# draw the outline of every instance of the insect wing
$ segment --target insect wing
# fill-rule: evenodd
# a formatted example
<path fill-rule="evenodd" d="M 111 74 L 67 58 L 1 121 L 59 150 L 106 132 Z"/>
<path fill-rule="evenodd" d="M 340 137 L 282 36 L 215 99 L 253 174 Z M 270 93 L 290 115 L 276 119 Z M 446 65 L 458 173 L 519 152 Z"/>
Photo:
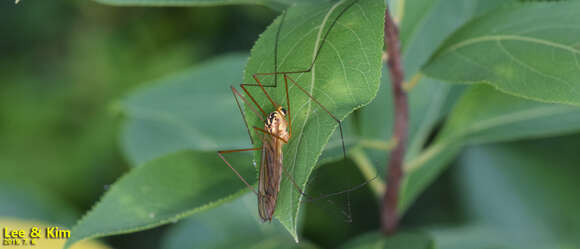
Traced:
<path fill-rule="evenodd" d="M 263 221 L 270 221 L 274 213 L 280 187 L 282 168 L 282 142 L 275 137 L 264 135 L 262 140 L 263 142 L 260 166 L 259 179 L 258 209 L 260 216 Z"/>

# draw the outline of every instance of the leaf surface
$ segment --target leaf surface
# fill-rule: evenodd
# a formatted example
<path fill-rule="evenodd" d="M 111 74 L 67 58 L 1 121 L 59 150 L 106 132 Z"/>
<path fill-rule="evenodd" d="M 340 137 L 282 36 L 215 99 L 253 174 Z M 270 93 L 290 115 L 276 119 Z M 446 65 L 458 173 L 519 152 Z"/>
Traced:
<path fill-rule="evenodd" d="M 315 246 L 307 242 L 295 243 L 292 238 L 281 224 L 277 223 L 262 223 L 257 215 L 255 195 L 252 193 L 220 206 L 187 219 L 170 228 L 164 235 L 161 248 L 166 249 L 199 248 L 199 249 L 228 248 L 246 248 L 265 249 L 286 248 L 315 249 Z"/>
<path fill-rule="evenodd" d="M 377 232 L 365 234 L 351 240 L 341 247 L 341 249 L 409 249 L 433 249 L 433 243 L 431 239 L 428 235 L 412 233 L 398 233 L 395 235 L 387 237 Z"/>
<path fill-rule="evenodd" d="M 577 177 L 580 173 L 578 165 L 580 156 L 577 152 L 580 136 L 576 134 L 571 136 L 517 142 L 494 145 L 472 146 L 458 160 L 458 181 L 463 187 L 461 192 L 466 209 L 477 221 L 490 226 L 509 237 L 522 248 L 550 248 L 549 245 L 560 244 L 562 248 L 567 248 L 563 245 L 579 245 L 580 217 L 577 213 L 577 208 L 580 204 L 580 197 L 577 191 Z"/>
<path fill-rule="evenodd" d="M 155 158 L 187 149 L 209 151 L 216 151 L 222 149 L 231 149 L 250 146 L 248 135 L 242 128 L 244 124 L 229 86 L 238 84 L 241 80 L 243 66 L 247 59 L 247 55 L 241 54 L 229 54 L 211 60 L 174 75 L 149 83 L 133 92 L 121 102 L 126 119 L 124 123 L 121 141 L 124 152 L 133 165 L 140 165 Z"/>
<path fill-rule="evenodd" d="M 576 13 L 580 7 L 580 2 L 571 1 L 554 3 L 523 3 L 491 12 L 466 24 L 447 39 L 422 70 L 431 77 L 447 81 L 471 84 L 476 83 L 487 83 L 506 93 L 544 102 L 580 105 L 580 47 L 578 42 L 580 38 L 580 16 Z"/>
<path fill-rule="evenodd" d="M 476 0 L 406 0 L 403 18 L 400 26 L 403 55 L 405 59 L 403 62 L 407 78 L 410 78 L 432 55 L 446 38 L 457 29 L 471 19 L 497 7 L 515 2 L 515 0 L 488 0 L 484 1 Z"/>
<path fill-rule="evenodd" d="M 67 242 L 67 247 L 80 240 L 118 234 L 128 233 L 158 226 L 175 221 L 187 216 L 217 205 L 247 189 L 241 181 L 232 179 L 233 173 L 214 152 L 183 151 L 154 160 L 132 170 L 116 182 L 102 198 L 78 223 L 71 231 L 71 237 Z M 250 155 L 233 155 L 229 158 L 232 165 L 239 165 L 238 172 L 250 182 L 255 182 L 255 169 L 249 162 Z"/>
<path fill-rule="evenodd" d="M 403 19 L 400 27 L 404 67 L 407 83 L 415 76 L 420 68 L 436 50 L 439 44 L 443 42 L 446 37 L 472 17 L 511 1 L 499 0 L 488 1 L 470 0 L 407 0 L 404 4 Z M 406 159 L 413 159 L 423 149 L 424 145 L 436 124 L 447 114 L 465 87 L 461 86 L 451 86 L 434 78 L 423 77 L 409 92 L 409 138 Z M 391 87 L 388 71 L 385 69 L 381 82 L 381 87 L 377 96 L 373 102 L 360 111 L 361 125 L 360 132 L 363 138 L 378 140 L 382 140 L 386 143 L 392 142 L 392 127 L 394 114 Z M 367 158 L 371 161 L 378 175 L 383 176 L 388 160 L 388 153 L 382 150 L 370 149 L 357 156 Z M 374 173 L 367 176 L 374 177 Z"/>
<path fill-rule="evenodd" d="M 314 63 L 310 72 L 288 75 L 335 116 L 341 120 L 354 110 L 369 103 L 376 95 L 380 79 L 383 31 L 384 0 L 344 0 L 324 5 L 299 5 L 289 8 L 284 18 L 280 17 L 263 33 L 253 48 L 245 71 L 245 83 L 255 83 L 252 74 L 275 72 L 275 60 L 277 60 L 277 72 L 290 72 L 308 69 Z M 337 126 L 337 122 L 297 87 L 289 81 L 290 112 L 292 125 L 292 136 L 288 144 L 284 146 L 284 167 L 300 187 L 304 189 L 322 151 Z M 287 178 L 283 177 L 275 216 L 297 240 L 297 221 L 302 197 Z M 286 94 L 284 86 L 283 77 L 279 76 L 276 88 L 267 88 L 274 101 L 287 108 Z M 274 107 L 258 87 L 249 87 L 251 93 L 266 113 L 274 111 Z M 264 127 L 264 123 L 246 106 L 246 117 L 251 127 Z M 263 85 L 273 85 L 277 77 L 273 76 L 257 76 Z M 276 49 L 276 35 L 279 30 L 279 41 Z M 260 145 L 260 139 L 257 135 L 254 139 Z M 275 48 L 278 56 L 274 56 Z M 260 153 L 256 153 L 257 160 Z M 324 35 L 329 30 L 328 36 Z"/>
<path fill-rule="evenodd" d="M 461 97 L 434 143 L 429 146 L 416 157 L 406 161 L 405 170 L 406 174 L 404 183 L 400 212 L 404 212 L 417 197 L 444 169 L 465 144 L 477 144 L 517 140 L 573 133 L 580 130 L 580 108 L 569 105 L 541 103 L 505 94 L 495 90 L 491 86 L 483 85 L 478 85 L 472 87 Z"/>
<path fill-rule="evenodd" d="M 172 6 L 183 7 L 187 6 L 198 7 L 203 7 L 227 5 L 239 5 L 243 4 L 252 5 L 263 5 L 278 10 L 285 8 L 293 4 L 308 3 L 316 2 L 311 0 L 94 0 L 100 3 L 113 5 L 130 6 Z M 325 2 L 321 0 L 315 0 L 319 2 Z"/>

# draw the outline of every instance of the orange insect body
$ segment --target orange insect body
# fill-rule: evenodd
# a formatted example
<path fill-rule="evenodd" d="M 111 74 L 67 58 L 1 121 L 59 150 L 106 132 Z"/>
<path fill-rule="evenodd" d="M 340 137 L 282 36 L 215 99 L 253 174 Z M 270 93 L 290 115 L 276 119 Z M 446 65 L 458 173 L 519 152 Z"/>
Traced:
<path fill-rule="evenodd" d="M 288 124 L 285 118 L 286 112 L 283 108 L 279 107 L 276 111 L 270 113 L 265 122 L 265 130 L 274 136 L 264 136 L 262 147 L 260 170 L 260 174 L 258 186 L 258 207 L 260 218 L 264 221 L 271 221 L 273 215 L 275 210 L 278 195 L 280 187 L 283 163 L 283 158 L 282 147 L 290 138 L 290 134 L 288 131 Z"/>

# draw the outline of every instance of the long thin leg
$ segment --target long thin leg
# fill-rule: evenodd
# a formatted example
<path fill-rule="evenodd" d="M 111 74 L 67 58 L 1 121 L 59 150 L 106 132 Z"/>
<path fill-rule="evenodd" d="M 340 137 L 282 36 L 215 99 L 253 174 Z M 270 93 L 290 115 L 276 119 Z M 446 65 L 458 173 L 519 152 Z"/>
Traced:
<path fill-rule="evenodd" d="M 278 72 L 278 46 L 281 30 L 287 13 L 283 12 L 279 26 L 276 34 L 274 52 L 274 73 L 257 73 L 252 75 L 257 84 L 245 84 L 241 85 L 243 90 L 248 94 L 249 93 L 244 86 L 259 86 L 272 104 L 276 109 L 279 106 L 270 96 L 267 92 L 264 87 L 277 87 L 277 76 L 282 73 L 285 77 L 286 91 L 288 113 L 290 113 L 290 107 L 286 77 L 287 74 L 294 74 L 311 72 L 314 65 L 320 54 L 328 37 L 342 15 L 343 15 L 355 4 L 360 0 L 354 0 L 343 8 L 329 26 L 328 30 L 324 33 L 322 41 L 317 49 L 315 54 L 309 67 L 305 70 Z M 341 136 L 344 157 L 346 158 L 346 153 L 343 136 L 342 125 L 341 121 L 339 120 L 333 115 L 322 105 L 315 99 L 309 93 L 299 86 L 299 88 L 327 112 L 332 118 L 336 120 L 339 125 Z M 274 75 L 274 85 L 263 85 L 257 77 L 263 75 Z M 291 136 L 291 118 L 289 118 L 289 132 Z M 258 106 L 258 105 L 254 98 L 250 96 L 253 102 Z M 295 85 L 298 85 L 291 79 Z M 263 114 L 267 114 L 262 110 Z M 319 27 L 322 29 L 325 27 Z"/>
<path fill-rule="evenodd" d="M 337 118 L 317 100 L 307 91 L 295 81 L 288 75 L 285 74 L 285 78 L 289 79 L 291 82 L 305 94 L 313 101 L 318 105 L 330 116 L 338 123 L 341 137 L 343 153 L 343 154 L 346 159 L 346 151 L 344 141 L 342 125 L 342 122 Z"/>
<path fill-rule="evenodd" d="M 225 158 L 223 154 L 239 152 L 250 151 L 255 151 L 263 149 L 260 146 L 259 148 L 255 148 L 243 149 L 232 150 L 218 151 L 218 155 L 227 165 L 240 179 L 242 181 L 243 181 L 248 188 L 257 195 L 259 195 L 258 193 L 245 179 Z"/>
<path fill-rule="evenodd" d="M 306 201 L 313 202 L 335 196 L 343 194 L 347 194 L 347 209 L 346 213 L 343 209 L 342 213 L 347 218 L 346 222 L 352 223 L 352 217 L 350 207 L 350 192 L 353 192 L 363 187 L 368 184 L 372 181 L 377 178 L 377 176 L 365 182 L 342 191 L 323 195 L 315 197 L 309 195 L 304 192 L 299 186 L 296 182 L 292 175 L 288 173 L 286 169 L 282 167 L 284 173 L 293 184 L 295 188 L 302 196 L 306 197 Z M 336 206 L 336 204 L 329 199 L 328 202 Z"/>
<path fill-rule="evenodd" d="M 347 203 L 347 210 L 345 213 L 343 210 L 343 214 L 348 218 L 345 221 L 345 222 L 350 223 L 352 223 L 352 215 L 350 203 L 350 192 L 348 192 L 346 193 Z"/>
<path fill-rule="evenodd" d="M 284 75 L 286 96 L 287 100 L 289 127 L 289 134 L 290 136 L 292 131 L 291 120 L 291 111 L 287 80 L 288 79 L 333 118 L 339 125 L 344 156 L 346 158 L 346 152 L 344 142 L 342 126 L 342 122 L 338 119 L 319 102 L 309 93 L 286 74 L 294 74 L 311 72 L 314 65 L 323 47 L 328 36 L 340 17 L 359 0 L 355 0 L 342 10 L 331 24 L 329 28 L 325 33 L 323 37 L 323 41 L 318 48 L 310 66 L 305 70 L 289 72 L 278 72 L 278 65 L 277 61 L 278 49 L 278 43 L 282 25 L 285 19 L 286 13 L 285 11 L 276 34 L 276 38 L 274 52 L 274 73 L 257 73 L 253 75 L 253 77 L 257 84 L 240 84 L 241 87 L 252 101 L 260 110 L 264 116 L 268 115 L 265 112 L 246 88 L 246 86 L 259 86 L 268 99 L 276 109 L 279 106 L 271 97 L 266 90 L 265 87 L 277 87 L 277 75 L 282 74 Z M 226 163 L 246 184 L 255 193 L 257 193 L 230 164 L 221 154 L 224 153 L 243 151 L 257 150 L 262 148 L 255 148 L 251 149 L 230 151 L 222 151 L 218 152 L 219 155 Z M 274 75 L 275 79 L 273 85 L 263 85 L 257 77 L 262 75 Z M 273 134 L 263 129 L 256 127 L 252 127 L 256 130 L 280 139 L 286 143 L 289 142 Z M 232 87 L 233 92 L 239 108 L 241 112 L 241 107 L 237 99 L 236 95 L 242 98 L 243 101 L 246 102 L 242 95 L 240 94 Z M 294 180 L 291 175 L 286 172 L 286 173 L 291 179 L 295 187 L 298 189 L 301 194 L 306 195 L 299 187 Z M 323 198 L 344 193 L 349 190 L 324 196 L 318 198 Z M 368 183 L 368 182 L 363 183 L 363 184 L 352 189 L 352 192 Z M 244 117 L 244 121 L 249 133 L 249 127 Z M 251 134 L 249 138 L 253 141 Z"/>
<path fill-rule="evenodd" d="M 273 73 L 261 73 L 253 74 L 252 76 L 257 83 L 255 84 L 250 84 L 246 83 L 240 84 L 240 86 L 252 101 L 260 110 L 265 117 L 267 113 L 263 110 L 249 91 L 248 91 L 246 87 L 259 87 L 268 99 L 275 109 L 279 107 L 279 106 L 271 97 L 268 93 L 265 88 L 267 87 L 272 88 L 276 88 L 277 86 L 277 75 L 282 74 L 284 73 L 275 72 Z M 263 84 L 261 82 L 258 77 L 258 76 L 262 76 L 260 75 L 274 75 L 275 79 L 274 84 L 269 85 Z"/>
<path fill-rule="evenodd" d="M 341 191 L 333 193 L 322 195 L 315 198 L 308 200 L 311 201 L 315 201 L 326 198 L 343 194 L 352 192 L 357 190 L 363 187 L 371 182 L 377 178 L 377 176 L 374 177 L 364 182 L 354 186 L 348 189 Z"/>
<path fill-rule="evenodd" d="M 274 51 L 274 72 L 278 72 L 278 47 L 280 32 L 281 34 L 282 24 L 284 23 L 286 16 L 287 11 L 283 11 L 283 13 L 281 19 L 280 24 L 277 31 L 276 35 Z M 275 74 L 274 77 L 274 84 L 277 85 L 277 74 Z"/>
<path fill-rule="evenodd" d="M 290 114 L 291 108 L 289 102 L 289 97 L 287 81 L 288 79 L 298 88 L 325 111 L 332 118 L 338 123 L 341 137 L 343 153 L 344 158 L 346 158 L 346 148 L 344 142 L 344 137 L 343 133 L 342 122 L 335 116 L 323 105 L 317 100 L 307 91 L 287 74 L 294 74 L 308 72 L 310 71 L 310 69 L 305 71 L 287 72 L 262 73 L 253 74 L 256 81 L 258 75 L 273 75 L 284 74 L 286 95 L 288 107 L 288 113 Z M 289 132 L 291 136 L 291 131 L 292 123 L 291 118 L 288 118 L 289 128 Z M 277 87 L 275 85 L 267 87 Z M 263 87 L 261 88 L 265 91 Z M 270 98 L 268 94 L 268 98 Z"/>
<path fill-rule="evenodd" d="M 291 110 L 291 106 L 290 102 L 288 84 L 287 79 L 287 75 L 285 74 L 284 73 L 285 90 L 286 94 L 287 106 L 287 111 L 288 119 L 287 117 L 289 129 L 289 137 L 293 136 L 292 135 L 292 125 Z"/>
<path fill-rule="evenodd" d="M 302 73 L 311 72 L 311 71 L 323 48 L 330 33 L 338 22 L 341 16 L 345 14 L 347 10 L 348 10 L 355 4 L 360 0 L 354 0 L 343 9 L 341 11 L 336 17 L 330 25 L 328 29 L 323 36 L 322 41 L 316 51 L 316 53 L 312 60 L 312 61 L 308 68 L 304 70 L 293 71 L 281 72 L 277 72 L 277 47 L 279 36 L 283 21 L 285 20 L 286 12 L 283 13 L 282 21 L 281 21 L 276 37 L 275 45 L 276 43 L 275 52 L 275 69 L 274 73 L 258 73 L 254 75 L 270 75 L 296 73 Z M 322 29 L 323 27 L 319 27 Z"/>
<path fill-rule="evenodd" d="M 257 84 L 242 84 L 241 87 L 247 94 L 248 92 L 244 86 L 259 86 L 272 104 L 276 108 L 279 106 L 270 96 L 267 92 L 264 87 L 277 87 L 277 76 L 281 74 L 302 73 L 311 72 L 314 65 L 331 31 L 338 21 L 339 18 L 351 7 L 360 0 L 355 0 L 351 3 L 341 11 L 331 24 L 329 28 L 325 33 L 323 37 L 322 41 L 316 52 L 315 56 L 314 56 L 310 66 L 306 70 L 302 70 L 289 72 L 278 72 L 278 48 L 279 38 L 282 27 L 284 21 L 286 16 L 286 12 L 282 13 L 282 18 L 276 34 L 275 44 L 274 51 L 274 73 L 257 73 L 252 75 Z M 257 76 L 261 76 L 264 75 L 274 75 L 274 85 L 265 85 L 261 83 Z M 256 105 L 258 105 L 254 99 L 252 99 Z"/>
<path fill-rule="evenodd" d="M 235 99 L 237 105 L 241 115 L 247 129 L 247 130 L 251 143 L 254 144 L 253 138 L 252 138 L 249 127 L 247 121 L 245 117 L 245 113 L 242 109 L 238 99 L 238 97 L 241 98 L 244 103 L 247 104 L 247 100 L 232 86 L 231 85 L 231 89 Z M 263 116 L 258 113 L 254 108 L 252 105 L 248 105 L 252 111 L 253 112 L 259 117 L 262 122 L 264 122 L 264 120 Z"/>
<path fill-rule="evenodd" d="M 277 135 L 271 133 L 261 128 L 257 127 L 252 127 L 257 131 L 259 131 L 263 133 L 274 137 L 281 140 L 286 144 L 288 143 L 288 141 L 284 139 Z"/>
<path fill-rule="evenodd" d="M 253 77 L 257 84 L 240 84 L 241 88 L 249 95 L 254 103 L 259 106 L 255 100 L 247 90 L 245 87 L 248 86 L 259 86 L 270 102 L 271 102 L 275 109 L 279 106 L 271 97 L 266 91 L 265 87 L 270 87 L 277 88 L 277 74 L 274 75 L 274 85 L 263 85 L 258 78 L 256 74 L 254 74 Z M 287 11 L 284 11 L 281 19 L 280 24 L 276 33 L 274 48 L 274 72 L 277 72 L 278 68 L 278 43 L 280 34 L 286 15 Z M 265 116 L 266 114 L 262 109 L 262 112 Z"/>
<path fill-rule="evenodd" d="M 352 192 L 358 190 L 377 178 L 377 176 L 374 177 L 358 185 L 352 187 L 348 189 L 341 191 L 328 194 L 326 194 L 316 197 L 315 198 L 311 196 L 306 194 L 298 185 L 293 177 L 288 173 L 284 167 L 282 167 L 283 171 L 289 178 L 299 193 L 306 197 L 307 197 L 307 201 L 311 201 L 309 202 L 320 200 L 326 198 L 343 194 Z"/>
<path fill-rule="evenodd" d="M 256 75 L 253 75 L 254 80 L 258 83 L 256 84 L 240 84 L 240 86 L 257 106 L 260 106 L 246 88 L 246 86 L 259 86 L 268 99 L 271 103 L 275 109 L 279 106 L 271 97 L 266 90 L 265 87 L 271 87 L 275 88 L 277 86 L 276 82 L 274 85 L 263 85 L 257 77 Z M 267 112 L 265 112 L 260 108 L 264 115 L 265 117 L 266 113 Z"/>
<path fill-rule="evenodd" d="M 247 95 L 255 105 L 256 105 L 263 115 L 264 116 L 268 115 L 267 114 L 263 109 L 257 102 L 255 99 L 246 88 L 246 86 L 253 86 L 256 84 L 246 84 L 242 83 L 244 84 L 240 84 L 240 86 L 242 89 Z M 269 87 L 271 86 L 267 86 L 265 87 Z"/>
<path fill-rule="evenodd" d="M 330 26 L 327 32 L 325 33 L 321 43 L 320 44 L 319 48 L 318 48 L 310 66 L 308 70 L 309 71 L 312 69 L 322 49 L 325 44 L 328 37 L 331 31 L 338 21 L 341 16 L 356 3 L 360 0 L 354 0 L 342 10 L 341 11 L 333 21 L 330 25 Z M 321 27 L 321 29 L 323 28 L 325 27 Z"/>

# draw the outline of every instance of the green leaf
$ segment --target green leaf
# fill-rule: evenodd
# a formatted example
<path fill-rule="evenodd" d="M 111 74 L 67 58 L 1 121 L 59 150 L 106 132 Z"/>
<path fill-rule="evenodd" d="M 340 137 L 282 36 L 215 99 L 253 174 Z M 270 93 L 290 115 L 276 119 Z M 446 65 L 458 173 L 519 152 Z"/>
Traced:
<path fill-rule="evenodd" d="M 163 239 L 161 248 L 166 249 L 175 249 L 194 248 L 198 249 L 209 248 L 254 248 L 258 249 L 277 248 L 317 248 L 311 244 L 303 242 L 296 244 L 282 226 L 278 223 L 262 223 L 258 217 L 256 208 L 256 196 L 252 193 L 236 200 L 187 219 L 172 227 L 166 232 Z"/>
<path fill-rule="evenodd" d="M 410 120 L 409 125 L 409 138 L 407 149 L 406 158 L 409 159 L 416 157 L 421 151 L 434 126 L 444 117 L 448 105 L 458 99 L 455 92 L 463 90 L 435 80 L 424 78 L 418 84 L 408 95 Z M 394 110 L 391 94 L 391 90 L 390 81 L 384 78 L 377 96 L 374 101 L 360 112 L 361 128 L 361 136 L 368 139 L 377 139 L 385 141 L 389 141 L 392 137 Z M 371 148 L 366 151 L 378 172 L 381 177 L 385 176 L 384 172 L 388 159 L 388 152 Z"/>
<path fill-rule="evenodd" d="M 411 79 L 443 40 L 457 28 L 473 17 L 507 2 L 512 1 L 500 0 L 487 1 L 471 0 L 407 0 L 404 4 L 404 12 L 400 30 L 401 34 L 404 66 L 407 80 Z M 408 146 L 406 156 L 408 160 L 414 158 L 422 149 L 428 137 L 437 123 L 445 116 L 464 88 L 463 86 L 451 86 L 434 79 L 423 77 L 409 93 L 409 107 L 410 121 Z M 391 87 L 388 73 L 385 69 L 381 83 L 381 89 L 373 102 L 360 111 L 361 123 L 361 135 L 368 139 L 378 139 L 388 142 L 392 136 L 392 127 L 394 114 Z M 388 155 L 385 151 L 372 149 L 364 152 L 372 163 L 379 176 L 384 176 L 385 165 L 387 165 Z M 376 174 L 366 174 L 372 178 Z"/>
<path fill-rule="evenodd" d="M 518 247 L 514 245 L 512 238 L 507 235 L 502 233 L 491 227 L 479 225 L 465 225 L 467 226 L 449 227 L 438 227 L 429 229 L 428 234 L 432 236 L 435 245 L 434 248 L 439 249 L 463 249 L 467 248 L 474 249 L 487 249 L 491 248 L 504 249 L 513 249 Z M 557 247 L 545 247 L 548 248 L 559 248 Z M 526 248 L 531 248 L 529 247 L 523 247 Z"/>
<path fill-rule="evenodd" d="M 480 85 L 473 87 L 463 95 L 440 134 L 439 140 L 452 140 L 475 144 L 514 140 L 514 139 L 557 135 L 576 131 L 580 129 L 580 108 L 566 105 L 541 103 L 499 93 L 490 86 Z"/>
<path fill-rule="evenodd" d="M 152 159 L 186 149 L 209 151 L 229 148 L 248 147 L 250 144 L 247 132 L 242 128 L 244 124 L 229 86 L 240 83 L 244 64 L 247 60 L 247 55 L 239 54 L 230 54 L 213 59 L 183 72 L 151 83 L 133 92 L 122 101 L 122 107 L 126 116 L 122 136 L 122 144 L 125 154 L 133 165 L 140 165 Z"/>
<path fill-rule="evenodd" d="M 404 68 L 408 78 L 414 74 L 422 65 L 426 63 L 430 56 L 435 52 L 437 48 L 452 32 L 475 16 L 478 16 L 485 12 L 504 4 L 515 2 L 515 0 L 488 0 L 484 1 L 478 0 L 406 0 L 403 18 L 401 25 L 401 38 L 404 60 Z"/>
<path fill-rule="evenodd" d="M 311 72 L 289 75 L 339 119 L 343 119 L 354 110 L 369 103 L 376 96 L 381 72 L 381 60 L 383 41 L 384 0 L 344 0 L 323 6 L 317 5 L 300 5 L 290 8 L 286 14 L 279 36 L 278 50 L 278 71 L 295 71 L 308 69 L 315 58 L 315 62 Z M 290 107 L 292 122 L 292 137 L 284 149 L 284 166 L 300 187 L 304 188 L 322 150 L 337 126 L 336 122 L 306 95 L 289 82 Z M 283 17 L 279 17 L 261 36 L 252 50 L 251 56 L 246 68 L 245 83 L 256 83 L 251 76 L 256 73 L 268 73 L 274 71 L 276 36 Z M 297 240 L 297 219 L 302 198 L 288 179 L 282 181 L 275 217 L 279 220 Z M 286 107 L 285 92 L 282 76 L 278 76 L 278 88 L 268 88 L 269 93 L 276 102 Z M 267 113 L 273 111 L 274 107 L 257 87 L 250 87 L 250 91 Z M 250 126 L 264 127 L 263 122 L 246 106 L 247 119 Z M 269 85 L 274 83 L 274 76 L 258 76 L 263 84 Z M 327 38 L 324 33 L 332 27 Z M 260 142 L 257 135 L 254 140 Z M 339 15 L 340 19 L 333 25 Z M 319 56 L 315 57 L 319 48 Z"/>
<path fill-rule="evenodd" d="M 203 7 L 227 5 L 239 5 L 243 4 L 254 5 L 262 5 L 270 7 L 274 9 L 282 9 L 292 5 L 293 4 L 317 2 L 324 2 L 321 0 L 314 1 L 310 0 L 94 0 L 100 3 L 113 5 L 128 6 L 171 6 L 184 7 L 188 6 L 197 7 Z"/>
<path fill-rule="evenodd" d="M 422 152 L 417 157 L 407 160 L 405 164 L 405 176 L 400 212 L 404 212 L 417 197 L 446 167 L 448 163 L 460 150 L 464 144 L 476 144 L 516 140 L 527 138 L 552 136 L 580 131 L 580 108 L 565 105 L 541 103 L 516 97 L 496 91 L 492 87 L 485 85 L 476 85 L 467 90 L 456 105 L 444 127 L 435 142 Z"/>
<path fill-rule="evenodd" d="M 460 191 L 466 211 L 477 221 L 484 224 L 509 237 L 522 248 L 554 248 L 547 245 L 559 244 L 563 249 L 565 245 L 580 245 L 580 217 L 577 212 L 580 202 L 577 185 L 577 177 L 580 173 L 578 165 L 580 157 L 577 151 L 580 135 L 545 139 L 496 145 L 474 146 L 465 151 L 458 162 L 458 171 L 457 179 L 461 185 Z"/>
<path fill-rule="evenodd" d="M 365 183 L 366 180 L 354 163 L 350 160 L 343 160 L 331 164 L 323 165 L 317 168 L 313 176 L 310 180 L 307 191 L 312 196 L 318 197 L 347 190 L 354 190 L 347 194 L 335 196 L 328 196 L 318 201 L 310 202 L 306 202 L 302 219 L 300 225 L 302 234 L 307 238 L 311 238 L 316 241 L 319 246 L 323 248 L 336 248 L 342 245 L 347 241 L 352 238 L 370 230 L 373 230 L 379 227 L 380 217 L 379 207 L 370 188 L 374 182 L 365 185 L 361 188 L 353 189 L 353 187 Z"/>
<path fill-rule="evenodd" d="M 447 81 L 471 84 L 476 83 L 486 83 L 492 85 L 501 91 L 518 96 L 545 102 L 580 105 L 580 48 L 578 44 L 580 37 L 578 30 L 580 23 L 580 16 L 576 14 L 580 8 L 580 2 L 549 3 L 520 4 L 492 12 L 465 25 L 451 36 L 423 68 L 424 73 L 432 77 Z"/>
<path fill-rule="evenodd" d="M 215 153 L 185 151 L 151 161 L 134 169 L 117 181 L 95 206 L 84 216 L 72 230 L 71 237 L 67 242 L 67 246 L 84 239 L 127 233 L 147 229 L 178 220 L 184 217 L 212 207 L 229 199 L 247 189 L 240 180 L 234 179 L 232 172 Z M 238 170 L 250 183 L 255 182 L 255 168 L 250 164 L 241 162 L 249 162 L 249 155 L 231 155 L 230 162 L 235 165 L 239 165 Z"/>
<path fill-rule="evenodd" d="M 523 249 L 544 249 L 548 248 L 555 249 L 578 249 L 578 245 L 569 244 L 561 242 L 557 242 L 552 244 L 543 244 L 523 245 L 514 240 L 513 236 L 511 234 L 507 234 L 496 227 L 483 225 L 464 225 L 466 226 L 448 227 L 438 227 L 429 229 L 428 234 L 433 238 L 436 249 L 463 249 L 467 248 L 472 249 L 487 249 L 491 248 L 498 249 L 514 249 L 518 248 Z M 527 236 L 528 240 L 533 241 L 533 236 Z"/>
<path fill-rule="evenodd" d="M 384 235 L 377 232 L 372 232 L 374 233 L 365 234 L 356 238 L 342 246 L 341 249 L 411 249 L 429 249 L 433 248 L 433 243 L 430 237 L 426 235 L 422 234 L 410 233 L 398 233 L 394 235 L 389 237 L 385 237 Z"/>

